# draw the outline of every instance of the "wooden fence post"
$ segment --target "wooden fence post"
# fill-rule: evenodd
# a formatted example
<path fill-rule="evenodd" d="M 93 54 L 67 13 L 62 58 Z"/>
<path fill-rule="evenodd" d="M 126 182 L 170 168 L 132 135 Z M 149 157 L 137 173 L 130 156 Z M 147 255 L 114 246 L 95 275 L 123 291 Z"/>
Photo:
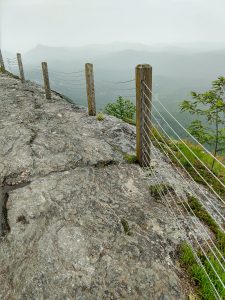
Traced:
<path fill-rule="evenodd" d="M 4 74 L 6 72 L 3 58 L 2 53 L 0 48 L 0 64 L 1 70 Z"/>
<path fill-rule="evenodd" d="M 87 63 L 85 65 L 86 84 L 87 95 L 88 107 L 88 112 L 90 116 L 95 116 L 96 114 L 95 94 L 94 79 L 93 64 Z"/>
<path fill-rule="evenodd" d="M 25 82 L 24 69 L 23 70 L 22 58 L 20 53 L 17 53 L 17 58 L 20 75 L 20 78 L 23 84 Z"/>
<path fill-rule="evenodd" d="M 47 62 L 42 62 L 42 69 L 44 81 L 44 86 L 46 95 L 46 99 L 51 99 L 51 92 L 49 79 L 48 70 Z"/>
<path fill-rule="evenodd" d="M 136 68 L 136 151 L 137 159 L 142 167 L 150 167 L 151 143 L 151 129 L 152 131 L 151 117 L 152 85 L 152 67 L 147 64 L 142 65 L 138 65 Z"/>

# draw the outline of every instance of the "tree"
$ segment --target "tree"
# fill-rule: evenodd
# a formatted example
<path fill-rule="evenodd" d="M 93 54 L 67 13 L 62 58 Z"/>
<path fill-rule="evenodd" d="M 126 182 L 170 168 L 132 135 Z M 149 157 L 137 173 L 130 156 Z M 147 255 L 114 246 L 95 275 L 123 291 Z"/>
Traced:
<path fill-rule="evenodd" d="M 133 120 L 136 110 L 136 108 L 134 104 L 128 99 L 125 99 L 121 96 L 120 95 L 115 103 L 110 103 L 105 107 L 105 111 L 107 114 L 115 116 L 123 120 Z"/>
<path fill-rule="evenodd" d="M 194 136 L 203 144 L 209 145 L 213 150 L 214 156 L 216 157 L 219 152 L 223 152 L 225 149 L 225 77 L 218 77 L 218 79 L 212 82 L 212 87 L 209 91 L 202 93 L 191 92 L 192 100 L 184 100 L 180 106 L 182 112 L 186 111 L 193 115 L 201 116 L 201 120 L 194 120 L 190 125 L 188 129 L 190 133 Z M 213 159 L 211 170 L 213 170 L 215 162 L 215 158 Z"/>

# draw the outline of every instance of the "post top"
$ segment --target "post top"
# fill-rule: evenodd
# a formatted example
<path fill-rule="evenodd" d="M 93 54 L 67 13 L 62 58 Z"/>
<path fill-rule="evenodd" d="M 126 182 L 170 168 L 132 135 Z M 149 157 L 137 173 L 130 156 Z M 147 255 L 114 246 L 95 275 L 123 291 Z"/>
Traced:
<path fill-rule="evenodd" d="M 149 64 L 139 64 L 139 66 L 138 64 L 136 68 L 141 69 L 150 69 L 153 67 Z"/>

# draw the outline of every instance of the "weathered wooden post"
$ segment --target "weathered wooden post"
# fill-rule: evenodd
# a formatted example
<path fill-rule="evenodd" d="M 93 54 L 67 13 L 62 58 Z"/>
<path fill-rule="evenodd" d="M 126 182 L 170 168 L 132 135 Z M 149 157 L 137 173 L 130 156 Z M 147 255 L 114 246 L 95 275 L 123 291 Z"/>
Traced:
<path fill-rule="evenodd" d="M 87 95 L 88 107 L 88 112 L 90 116 L 95 116 L 96 114 L 95 96 L 94 78 L 93 65 L 94 64 L 86 63 L 85 66 L 86 84 Z"/>
<path fill-rule="evenodd" d="M 0 64 L 1 70 L 4 74 L 6 70 L 5 69 L 4 61 L 3 58 L 2 53 L 0 48 Z"/>
<path fill-rule="evenodd" d="M 151 142 L 151 131 L 152 129 L 151 118 L 152 84 L 152 68 L 148 63 L 143 65 L 138 65 L 136 68 L 136 151 L 137 159 L 141 166 L 146 167 L 150 166 Z"/>
<path fill-rule="evenodd" d="M 23 84 L 25 82 L 24 69 L 23 70 L 22 58 L 20 53 L 17 53 L 17 58 L 20 75 L 20 78 Z"/>
<path fill-rule="evenodd" d="M 42 69 L 44 81 L 45 92 L 46 94 L 46 99 L 51 99 L 51 94 L 50 83 L 49 79 L 48 70 L 47 62 L 42 62 Z"/>

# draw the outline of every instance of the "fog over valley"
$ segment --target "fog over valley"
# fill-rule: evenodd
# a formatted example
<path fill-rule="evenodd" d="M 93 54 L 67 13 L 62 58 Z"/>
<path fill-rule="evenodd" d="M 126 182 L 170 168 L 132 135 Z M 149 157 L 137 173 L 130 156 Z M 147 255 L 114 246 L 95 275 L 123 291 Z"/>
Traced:
<path fill-rule="evenodd" d="M 114 83 L 135 78 L 135 65 L 146 63 L 151 64 L 153 68 L 153 89 L 155 101 L 157 97 L 185 124 L 186 115 L 180 113 L 179 104 L 188 97 L 192 90 L 200 92 L 209 89 L 213 80 L 220 76 L 224 75 L 225 65 L 225 36 L 223 30 L 225 26 L 225 2 L 221 0 L 212 1 L 206 0 L 175 0 L 163 1 L 145 0 L 141 2 L 124 0 L 107 1 L 99 0 L 92 1 L 30 0 L 1 0 L 1 33 L 0 42 L 7 68 L 18 75 L 18 67 L 13 63 L 16 52 L 21 52 L 23 61 L 26 78 L 42 84 L 41 64 L 43 60 L 48 62 L 51 87 L 67 96 L 74 102 L 86 106 L 86 91 L 84 73 L 84 65 L 88 62 L 93 63 L 94 69 L 96 100 L 97 110 L 103 110 L 107 103 L 115 101 L 119 95 L 123 96 L 135 102 L 135 81 L 123 85 Z"/>

